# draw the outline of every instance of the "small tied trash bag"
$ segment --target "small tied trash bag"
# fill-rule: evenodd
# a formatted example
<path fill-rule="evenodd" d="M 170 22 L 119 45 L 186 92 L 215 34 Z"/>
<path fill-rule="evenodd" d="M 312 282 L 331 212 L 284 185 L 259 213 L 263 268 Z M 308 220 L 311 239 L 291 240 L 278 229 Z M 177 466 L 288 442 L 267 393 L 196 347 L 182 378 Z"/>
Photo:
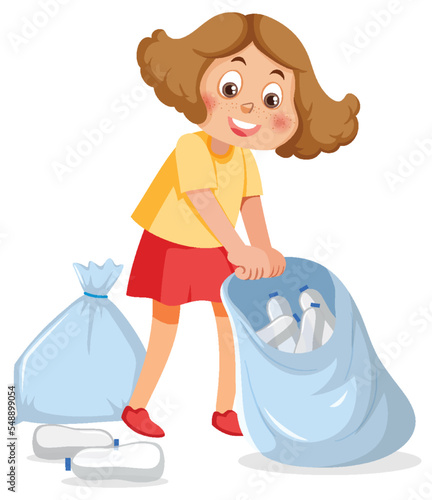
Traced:
<path fill-rule="evenodd" d="M 235 332 L 237 389 L 241 399 L 242 409 L 239 413 L 240 426 L 248 439 L 266 457 L 285 464 L 314 467 L 346 466 L 374 461 L 393 453 L 406 443 L 413 433 L 415 422 L 414 412 L 408 400 L 381 363 L 372 345 L 360 314 L 351 296 L 339 279 L 324 267 L 314 262 L 299 258 L 286 258 L 286 270 L 282 276 L 251 281 L 238 279 L 234 274 L 227 278 L 221 288 L 222 299 Z M 256 333 L 267 324 L 266 302 L 275 292 L 287 299 L 295 316 L 300 317 L 299 294 L 306 286 L 320 292 L 328 308 L 335 318 L 334 331 L 326 343 L 314 350 L 301 353 L 283 352 L 262 341 Z"/>
<path fill-rule="evenodd" d="M 24 421 L 55 424 L 78 423 L 120 420 L 123 409 L 128 403 L 142 367 L 146 352 L 144 347 L 132 327 L 120 311 L 108 298 L 108 294 L 123 269 L 123 265 L 116 265 L 110 258 L 101 267 L 90 261 L 88 267 L 74 263 L 74 268 L 85 293 L 61 313 L 34 339 L 15 364 L 15 384 L 17 408 L 17 422 Z"/>

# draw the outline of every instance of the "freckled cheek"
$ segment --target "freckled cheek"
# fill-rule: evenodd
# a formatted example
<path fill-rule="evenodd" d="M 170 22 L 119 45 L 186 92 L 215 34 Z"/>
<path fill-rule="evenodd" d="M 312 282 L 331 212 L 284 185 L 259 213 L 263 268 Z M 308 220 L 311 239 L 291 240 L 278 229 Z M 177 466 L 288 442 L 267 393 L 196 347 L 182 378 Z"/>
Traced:
<path fill-rule="evenodd" d="M 215 110 L 218 105 L 218 99 L 214 96 L 210 94 L 207 93 L 202 95 L 203 99 L 206 108 L 210 114 Z"/>
<path fill-rule="evenodd" d="M 282 113 L 277 113 L 279 114 L 274 115 L 271 120 L 272 127 L 275 131 L 280 132 L 285 132 L 289 130 L 292 126 L 292 121 L 289 117 Z"/>

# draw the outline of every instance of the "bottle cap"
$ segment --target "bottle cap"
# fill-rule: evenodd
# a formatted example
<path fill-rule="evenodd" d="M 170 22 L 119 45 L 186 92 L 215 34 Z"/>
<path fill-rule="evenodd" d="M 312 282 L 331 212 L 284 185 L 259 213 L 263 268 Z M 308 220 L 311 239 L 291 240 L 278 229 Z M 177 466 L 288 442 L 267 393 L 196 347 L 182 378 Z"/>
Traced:
<path fill-rule="evenodd" d="M 299 289 L 300 292 L 302 292 L 308 289 L 309 288 L 308 285 L 306 285 Z"/>
<path fill-rule="evenodd" d="M 295 313 L 294 312 L 293 317 L 297 322 L 301 322 L 301 320 L 299 316 Z"/>
<path fill-rule="evenodd" d="M 71 469 L 71 458 L 65 458 L 65 469 L 66 471 L 70 471 Z"/>
<path fill-rule="evenodd" d="M 271 298 L 279 295 L 278 292 L 273 292 L 269 294 L 270 299 Z"/>
<path fill-rule="evenodd" d="M 119 445 L 119 439 L 114 439 L 114 447 L 118 447 Z"/>
<path fill-rule="evenodd" d="M 320 308 L 320 303 L 315 303 L 313 302 L 309 305 L 312 307 L 316 308 Z"/>

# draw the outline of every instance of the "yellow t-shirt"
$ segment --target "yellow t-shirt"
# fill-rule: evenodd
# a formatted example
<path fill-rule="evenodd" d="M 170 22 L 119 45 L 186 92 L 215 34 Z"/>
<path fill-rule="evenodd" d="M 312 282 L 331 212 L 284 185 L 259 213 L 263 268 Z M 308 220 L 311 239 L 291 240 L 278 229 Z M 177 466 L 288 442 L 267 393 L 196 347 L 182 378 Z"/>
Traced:
<path fill-rule="evenodd" d="M 226 154 L 218 155 L 210 151 L 211 137 L 203 131 L 183 135 L 179 140 L 175 149 L 164 163 L 132 215 L 133 219 L 145 229 L 164 239 L 183 245 L 201 248 L 221 247 L 220 243 L 206 224 L 186 194 L 187 191 L 210 188 L 233 226 L 236 224 L 243 196 L 262 195 L 262 187 L 258 169 L 251 150 L 230 146 Z M 203 204 L 207 200 L 203 194 Z"/>

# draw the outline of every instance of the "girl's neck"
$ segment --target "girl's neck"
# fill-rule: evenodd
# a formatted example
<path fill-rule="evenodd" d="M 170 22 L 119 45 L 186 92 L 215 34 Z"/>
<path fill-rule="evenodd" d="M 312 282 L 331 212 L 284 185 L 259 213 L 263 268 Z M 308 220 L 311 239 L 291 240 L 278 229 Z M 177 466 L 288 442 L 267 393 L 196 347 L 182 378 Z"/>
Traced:
<path fill-rule="evenodd" d="M 214 153 L 219 155 L 223 155 L 229 151 L 230 145 L 213 137 L 211 139 L 211 149 Z"/>

